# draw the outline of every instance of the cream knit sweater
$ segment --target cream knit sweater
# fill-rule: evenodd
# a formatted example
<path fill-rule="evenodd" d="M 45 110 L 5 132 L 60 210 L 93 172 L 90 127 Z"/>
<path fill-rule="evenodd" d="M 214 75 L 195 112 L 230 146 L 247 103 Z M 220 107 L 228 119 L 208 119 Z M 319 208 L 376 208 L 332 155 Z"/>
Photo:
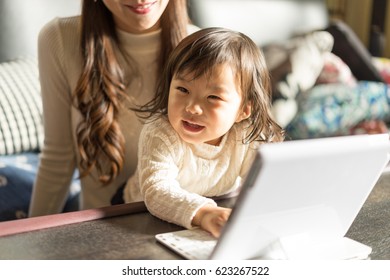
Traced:
<path fill-rule="evenodd" d="M 190 228 L 192 219 L 200 207 L 207 204 L 217 205 L 212 199 L 206 197 L 220 196 L 236 190 L 240 186 L 241 180 L 247 173 L 254 157 L 258 142 L 254 142 L 246 145 L 242 144 L 242 140 L 245 135 L 245 123 L 236 124 L 224 137 L 220 145 L 216 146 L 205 144 L 194 145 L 185 143 L 172 128 L 165 117 L 145 125 L 141 133 L 139 145 L 138 166 L 135 174 L 128 182 L 124 191 L 124 202 L 130 202 L 144 200 L 149 211 L 154 215 L 166 221 Z"/>

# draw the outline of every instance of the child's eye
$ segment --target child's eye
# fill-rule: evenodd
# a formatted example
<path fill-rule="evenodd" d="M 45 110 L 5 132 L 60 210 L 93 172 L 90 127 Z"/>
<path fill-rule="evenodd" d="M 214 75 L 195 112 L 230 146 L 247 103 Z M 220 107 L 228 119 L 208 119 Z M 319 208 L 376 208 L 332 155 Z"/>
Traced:
<path fill-rule="evenodd" d="M 183 93 L 189 93 L 189 92 L 186 88 L 178 86 L 179 87 L 176 87 L 177 90 Z"/>
<path fill-rule="evenodd" d="M 209 95 L 208 98 L 214 100 L 222 100 L 222 98 L 216 95 Z"/>

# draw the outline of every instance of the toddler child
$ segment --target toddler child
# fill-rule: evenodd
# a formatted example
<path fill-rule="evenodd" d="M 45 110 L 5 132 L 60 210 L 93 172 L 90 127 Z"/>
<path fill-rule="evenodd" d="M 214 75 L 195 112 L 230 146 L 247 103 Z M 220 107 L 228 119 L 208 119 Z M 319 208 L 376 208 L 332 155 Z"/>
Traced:
<path fill-rule="evenodd" d="M 123 196 L 125 202 L 144 201 L 150 213 L 164 220 L 189 228 L 196 226 L 200 227 L 217 237 L 228 218 L 231 210 L 217 205 L 211 197 L 227 194 L 238 189 L 242 179 L 246 176 L 257 149 L 261 143 L 283 141 L 284 137 L 283 129 L 273 120 L 270 111 L 271 98 L 269 74 L 261 51 L 251 39 L 242 33 L 222 28 L 207 28 L 199 31 L 183 39 L 170 56 L 157 89 L 158 93 L 152 101 L 136 110 L 143 117 L 149 119 L 142 130 L 139 141 L 138 165 L 135 173 L 126 184 Z"/>

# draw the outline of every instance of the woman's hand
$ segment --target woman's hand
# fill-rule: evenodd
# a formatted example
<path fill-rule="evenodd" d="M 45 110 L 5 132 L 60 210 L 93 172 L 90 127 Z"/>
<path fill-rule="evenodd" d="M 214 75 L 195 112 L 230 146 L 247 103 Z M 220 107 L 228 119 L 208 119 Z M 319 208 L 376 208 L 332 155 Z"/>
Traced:
<path fill-rule="evenodd" d="M 200 208 L 194 217 L 192 223 L 195 226 L 199 226 L 203 229 L 211 233 L 214 237 L 218 238 L 220 235 L 222 227 L 224 226 L 230 215 L 232 209 L 220 207 L 207 205 Z"/>

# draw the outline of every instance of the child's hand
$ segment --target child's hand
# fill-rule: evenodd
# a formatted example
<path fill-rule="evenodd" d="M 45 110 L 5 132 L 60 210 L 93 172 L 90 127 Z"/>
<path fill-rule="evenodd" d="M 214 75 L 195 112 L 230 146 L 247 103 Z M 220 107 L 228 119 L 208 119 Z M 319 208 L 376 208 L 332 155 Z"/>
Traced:
<path fill-rule="evenodd" d="M 194 218 L 193 217 L 192 225 L 199 226 L 203 229 L 211 233 L 213 236 L 218 238 L 220 235 L 222 227 L 224 226 L 230 215 L 231 209 L 227 208 L 212 206 L 207 205 L 199 209 Z"/>

